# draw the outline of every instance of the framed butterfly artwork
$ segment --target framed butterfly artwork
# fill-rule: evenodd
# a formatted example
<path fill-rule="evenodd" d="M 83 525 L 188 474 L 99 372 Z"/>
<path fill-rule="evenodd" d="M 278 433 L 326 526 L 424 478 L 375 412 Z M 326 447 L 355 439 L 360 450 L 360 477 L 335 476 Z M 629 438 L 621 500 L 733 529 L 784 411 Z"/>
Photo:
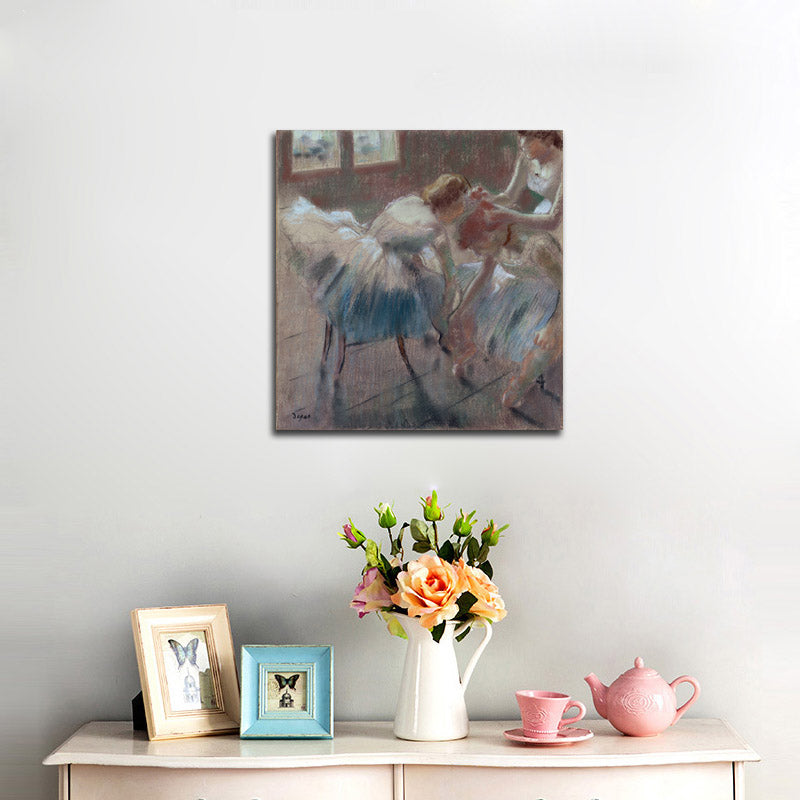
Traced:
<path fill-rule="evenodd" d="M 228 611 L 225 605 L 189 606 L 135 609 L 131 616 L 149 739 L 156 740 L 231 733 L 239 730 L 240 695 Z"/>
<path fill-rule="evenodd" d="M 277 645 L 247 645 L 242 648 L 241 664 L 242 680 L 240 737 L 245 738 L 333 738 L 333 646 Z"/>

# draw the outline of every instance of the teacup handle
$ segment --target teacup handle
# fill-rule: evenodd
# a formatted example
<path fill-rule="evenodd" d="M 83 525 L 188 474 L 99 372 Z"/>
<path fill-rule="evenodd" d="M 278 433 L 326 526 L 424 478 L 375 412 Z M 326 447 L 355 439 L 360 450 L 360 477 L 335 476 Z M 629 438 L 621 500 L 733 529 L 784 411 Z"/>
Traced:
<path fill-rule="evenodd" d="M 671 724 L 675 724 L 688 709 L 697 699 L 700 693 L 700 686 L 698 682 L 695 678 L 688 676 L 681 676 L 673 681 L 670 685 L 674 692 L 677 685 L 683 682 L 690 683 L 694 688 L 693 695 L 681 707 L 677 709 L 675 716 Z"/>
<path fill-rule="evenodd" d="M 461 680 L 462 692 L 465 692 L 473 671 L 482 653 L 488 644 L 493 632 L 491 624 L 481 618 L 480 620 L 470 620 L 459 625 L 454 632 L 454 636 L 457 636 L 477 621 L 480 621 L 484 628 L 484 636 L 481 642 L 476 649 L 468 662 Z"/>
<path fill-rule="evenodd" d="M 561 721 L 559 723 L 559 729 L 583 719 L 587 711 L 585 705 L 579 701 L 570 701 L 567 705 L 563 713 L 565 714 L 573 707 L 578 708 L 579 712 L 577 716 L 567 719 L 562 717 Z"/>

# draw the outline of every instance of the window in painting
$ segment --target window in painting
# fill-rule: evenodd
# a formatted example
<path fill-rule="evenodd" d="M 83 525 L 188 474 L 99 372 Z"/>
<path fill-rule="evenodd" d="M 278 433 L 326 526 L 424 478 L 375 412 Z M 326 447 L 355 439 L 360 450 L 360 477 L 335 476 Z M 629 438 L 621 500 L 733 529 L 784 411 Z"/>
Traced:
<path fill-rule="evenodd" d="M 398 161 L 398 151 L 397 132 L 392 130 L 353 130 L 354 163 L 356 167 L 366 165 Z"/>
<path fill-rule="evenodd" d="M 341 152 L 339 136 L 337 131 L 327 130 L 294 130 L 292 138 L 292 172 L 328 169 L 338 169 L 341 165 Z"/>

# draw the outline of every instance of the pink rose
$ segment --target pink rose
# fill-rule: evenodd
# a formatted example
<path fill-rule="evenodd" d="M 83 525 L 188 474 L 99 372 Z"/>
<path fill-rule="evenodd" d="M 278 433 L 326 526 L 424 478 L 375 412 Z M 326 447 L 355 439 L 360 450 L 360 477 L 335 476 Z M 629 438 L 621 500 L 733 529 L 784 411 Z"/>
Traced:
<path fill-rule="evenodd" d="M 507 614 L 504 603 L 499 593 L 498 588 L 480 568 L 470 566 L 461 559 L 458 563 L 457 567 L 464 577 L 467 584 L 467 590 L 478 599 L 468 611 L 473 614 L 494 622 L 503 619 Z"/>
<path fill-rule="evenodd" d="M 361 581 L 356 588 L 350 606 L 357 610 L 360 618 L 371 612 L 385 608 L 389 608 L 392 604 L 391 596 L 377 567 L 372 567 L 365 572 Z"/>
<path fill-rule="evenodd" d="M 398 592 L 390 597 L 393 603 L 407 610 L 408 616 L 420 618 L 420 624 L 429 630 L 443 621 L 451 619 L 458 613 L 457 599 L 467 587 L 467 582 L 462 572 L 448 562 L 441 560 L 436 554 L 427 553 L 407 565 L 407 571 L 401 571 L 397 577 Z"/>

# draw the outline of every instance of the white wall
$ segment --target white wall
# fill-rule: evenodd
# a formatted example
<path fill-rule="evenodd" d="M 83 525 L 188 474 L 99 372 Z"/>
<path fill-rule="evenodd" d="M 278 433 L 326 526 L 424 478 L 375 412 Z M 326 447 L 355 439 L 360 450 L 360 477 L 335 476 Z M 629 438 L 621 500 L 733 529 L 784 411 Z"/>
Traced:
<path fill-rule="evenodd" d="M 515 716 L 514 688 L 553 687 L 589 698 L 582 676 L 591 670 L 610 681 L 640 654 L 669 679 L 690 672 L 704 685 L 693 716 L 726 716 L 765 758 L 747 771 L 750 797 L 792 797 L 797 787 L 797 658 L 798 400 L 799 199 L 798 8 L 795 2 L 437 2 L 87 2 L 5 2 L 0 55 L 3 83 L 3 455 L 4 527 L 2 654 L 4 797 L 55 797 L 55 773 L 36 764 L 84 720 L 126 717 L 138 680 L 127 613 L 136 606 L 228 602 L 237 643 L 332 642 L 336 648 L 336 714 L 341 718 L 391 718 L 403 647 L 372 618 L 359 622 L 347 604 L 360 567 L 334 536 L 348 514 L 369 526 L 375 501 L 394 498 L 404 516 L 414 513 L 416 496 L 436 485 L 444 498 L 512 523 L 494 562 L 510 612 L 474 676 L 467 701 L 473 719 Z M 561 127 L 566 134 L 565 429 L 562 435 L 275 435 L 272 430 L 272 133 L 290 127 L 482 128 Z"/>

